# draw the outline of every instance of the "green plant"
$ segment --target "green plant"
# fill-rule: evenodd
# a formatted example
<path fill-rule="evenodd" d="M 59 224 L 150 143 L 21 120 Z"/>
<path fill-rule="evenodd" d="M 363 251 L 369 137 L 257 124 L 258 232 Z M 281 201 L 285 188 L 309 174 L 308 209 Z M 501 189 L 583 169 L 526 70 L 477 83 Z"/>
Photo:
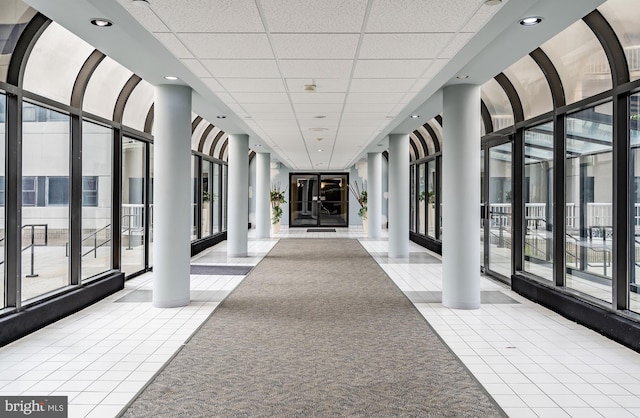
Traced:
<path fill-rule="evenodd" d="M 368 198 L 366 189 L 361 191 L 356 181 L 354 180 L 353 185 L 349 185 L 349 189 L 356 198 L 360 206 L 359 210 L 358 215 L 365 219 L 367 218 L 367 200 Z"/>
<path fill-rule="evenodd" d="M 283 215 L 283 211 L 282 206 L 286 201 L 285 197 L 285 193 L 280 187 L 280 183 L 272 185 L 270 193 L 270 199 L 272 210 L 272 224 L 276 224 L 279 223 Z"/>

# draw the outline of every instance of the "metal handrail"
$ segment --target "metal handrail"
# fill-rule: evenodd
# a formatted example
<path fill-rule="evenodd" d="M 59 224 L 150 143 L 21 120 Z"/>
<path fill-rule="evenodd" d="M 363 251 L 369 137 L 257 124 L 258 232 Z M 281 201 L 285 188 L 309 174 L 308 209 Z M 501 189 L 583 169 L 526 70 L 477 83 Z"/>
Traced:
<path fill-rule="evenodd" d="M 21 253 L 31 248 L 30 261 L 30 274 L 26 275 L 26 277 L 38 277 L 38 274 L 35 274 L 34 269 L 34 248 L 40 246 L 48 246 L 48 224 L 28 224 L 22 226 L 21 229 L 22 230 L 26 228 L 31 228 L 31 240 L 30 244 L 25 247 L 21 249 Z M 35 244 L 35 227 L 44 227 L 45 235 L 44 240 L 44 244 Z M 4 264 L 5 260 L 0 261 L 0 265 Z M 4 241 L 5 237 L 3 237 L 0 241 Z"/>

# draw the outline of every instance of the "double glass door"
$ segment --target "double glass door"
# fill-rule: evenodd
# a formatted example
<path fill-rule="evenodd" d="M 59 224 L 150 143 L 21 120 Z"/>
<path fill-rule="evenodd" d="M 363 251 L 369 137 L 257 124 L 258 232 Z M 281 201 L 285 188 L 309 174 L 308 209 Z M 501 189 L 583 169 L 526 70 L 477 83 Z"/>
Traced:
<path fill-rule="evenodd" d="M 486 147 L 483 151 L 481 165 L 482 199 L 481 242 L 482 256 L 481 260 L 483 264 L 485 272 L 491 272 L 507 278 L 512 275 L 512 233 L 513 229 L 512 216 L 512 167 L 513 163 L 512 142 L 506 142 L 501 144 Z"/>
<path fill-rule="evenodd" d="M 308 174 L 290 174 L 290 227 L 348 227 L 348 173 L 328 174 Z"/>

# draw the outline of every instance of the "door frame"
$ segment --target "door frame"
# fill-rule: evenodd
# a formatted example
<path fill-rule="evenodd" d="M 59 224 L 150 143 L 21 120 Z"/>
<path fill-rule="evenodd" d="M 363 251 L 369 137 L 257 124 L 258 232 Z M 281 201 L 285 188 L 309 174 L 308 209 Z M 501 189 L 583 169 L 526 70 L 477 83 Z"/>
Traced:
<path fill-rule="evenodd" d="M 515 227 L 516 229 L 514 209 L 515 204 L 514 199 L 515 195 L 514 190 L 516 186 L 514 175 L 515 171 L 514 144 L 514 136 L 510 134 L 487 138 L 482 144 L 482 149 L 484 153 L 482 164 L 484 169 L 484 177 L 482 186 L 481 207 L 481 218 L 483 229 L 484 242 L 483 255 L 482 272 L 497 279 L 506 283 L 510 283 L 510 278 L 500 273 L 490 269 L 490 227 L 491 223 L 490 202 L 490 152 L 492 148 L 509 143 L 511 144 L 511 183 L 512 187 L 511 210 L 512 216 L 511 229 L 512 245 L 510 257 L 511 257 L 511 270 L 513 275 L 514 269 L 514 248 L 517 244 L 515 237 Z"/>
<path fill-rule="evenodd" d="M 315 225 L 293 225 L 292 220 L 294 211 L 292 206 L 294 203 L 292 199 L 292 180 L 293 176 L 315 176 L 317 177 L 319 188 L 321 183 L 321 176 L 332 175 L 342 175 L 346 176 L 346 182 L 345 187 L 349 188 L 349 180 L 350 172 L 289 172 L 289 191 L 288 195 L 289 215 L 289 227 L 292 228 L 319 228 L 323 227 L 340 228 L 348 228 L 349 224 L 349 192 L 346 193 L 347 216 L 346 225 L 321 225 L 321 218 L 319 215 Z"/>

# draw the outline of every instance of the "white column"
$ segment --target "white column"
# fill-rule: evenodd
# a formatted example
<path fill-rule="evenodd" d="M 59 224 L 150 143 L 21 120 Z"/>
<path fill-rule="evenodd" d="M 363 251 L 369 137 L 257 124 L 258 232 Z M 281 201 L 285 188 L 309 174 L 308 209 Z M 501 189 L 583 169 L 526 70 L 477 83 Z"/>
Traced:
<path fill-rule="evenodd" d="M 190 301 L 190 265 L 191 193 L 193 186 L 191 178 L 191 111 L 192 91 L 190 87 L 173 85 L 160 85 L 155 88 L 154 117 L 155 130 L 154 153 L 154 225 L 153 232 L 154 260 L 152 286 L 152 306 L 161 308 L 178 307 L 188 305 Z"/>
<path fill-rule="evenodd" d="M 229 145 L 228 164 L 228 217 L 227 240 L 227 255 L 230 257 L 246 257 L 248 252 L 248 173 L 249 169 L 248 162 L 248 135 L 242 134 L 230 134 L 228 140 Z"/>
<path fill-rule="evenodd" d="M 368 238 L 373 239 L 379 239 L 381 236 L 382 186 L 382 156 L 380 152 L 367 153 L 368 164 L 367 165 L 367 175 L 368 183 L 367 188 L 368 208 L 367 212 L 368 222 Z"/>
<path fill-rule="evenodd" d="M 409 257 L 409 167 L 410 160 L 409 147 L 409 134 L 393 134 L 389 136 L 389 196 L 388 203 L 389 229 L 388 233 L 389 237 L 389 245 L 388 256 L 395 258 L 405 258 Z"/>
<path fill-rule="evenodd" d="M 480 309 L 480 242 L 477 233 L 479 227 L 480 197 L 480 116 L 480 87 L 475 85 L 455 85 L 443 89 L 443 188 L 443 247 L 442 251 L 443 265 L 443 283 L 442 300 L 444 306 L 456 309 Z"/>
<path fill-rule="evenodd" d="M 256 153 L 256 192 L 255 196 L 256 218 L 256 235 L 258 239 L 270 238 L 271 222 L 270 191 L 270 153 Z"/>

